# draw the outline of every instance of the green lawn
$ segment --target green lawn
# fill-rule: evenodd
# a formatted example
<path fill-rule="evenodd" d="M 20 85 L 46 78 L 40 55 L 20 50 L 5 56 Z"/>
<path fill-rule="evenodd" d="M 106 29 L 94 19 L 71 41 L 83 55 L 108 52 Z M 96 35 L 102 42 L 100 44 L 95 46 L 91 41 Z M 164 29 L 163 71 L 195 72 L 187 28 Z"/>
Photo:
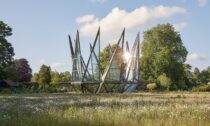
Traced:
<path fill-rule="evenodd" d="M 121 94 L 102 94 L 98 95 L 66 93 L 67 94 L 22 94 L 0 95 L 0 126 L 8 125 L 9 126 L 57 126 L 86 126 L 90 125 L 99 126 L 110 126 L 114 125 L 118 126 L 134 126 L 138 125 L 147 126 L 210 126 L 210 93 L 172 92 L 166 93 L 143 93 Z"/>

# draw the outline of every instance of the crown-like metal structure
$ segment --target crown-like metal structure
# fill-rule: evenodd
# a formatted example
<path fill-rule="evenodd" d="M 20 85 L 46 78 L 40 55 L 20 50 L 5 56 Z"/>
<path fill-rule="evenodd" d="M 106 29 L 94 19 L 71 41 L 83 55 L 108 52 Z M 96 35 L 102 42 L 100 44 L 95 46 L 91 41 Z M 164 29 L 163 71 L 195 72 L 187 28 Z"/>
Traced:
<path fill-rule="evenodd" d="M 72 64 L 72 71 L 71 86 L 81 86 L 82 92 L 99 93 L 108 92 L 133 92 L 140 83 L 140 68 L 139 64 L 140 60 L 140 41 L 139 32 L 137 35 L 134 43 L 130 51 L 128 42 L 125 43 L 125 28 L 123 31 L 117 43 L 116 42 L 116 47 L 114 50 L 109 44 L 109 60 L 105 70 L 102 71 L 100 56 L 100 28 L 99 28 L 96 35 L 93 45 L 90 44 L 90 55 L 86 64 L 81 53 L 79 34 L 77 30 L 76 39 L 73 47 L 70 35 L 68 35 L 71 54 Z M 124 59 L 121 57 L 126 56 Z"/>

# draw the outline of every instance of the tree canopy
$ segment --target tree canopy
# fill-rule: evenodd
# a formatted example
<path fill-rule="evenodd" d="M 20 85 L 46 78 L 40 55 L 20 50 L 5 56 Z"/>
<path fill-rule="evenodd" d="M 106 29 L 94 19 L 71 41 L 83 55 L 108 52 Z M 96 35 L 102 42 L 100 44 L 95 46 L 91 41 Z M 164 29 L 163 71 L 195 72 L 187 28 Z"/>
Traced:
<path fill-rule="evenodd" d="M 18 77 L 18 82 L 29 82 L 31 81 L 32 73 L 32 69 L 31 69 L 27 60 L 23 58 L 19 59 L 17 59 L 14 61 L 15 65 L 15 70 L 17 71 Z"/>
<path fill-rule="evenodd" d="M 0 21 L 0 80 L 8 78 L 6 76 L 6 71 L 5 69 L 10 66 L 13 60 L 14 52 L 12 45 L 8 42 L 6 38 L 7 37 L 12 35 L 12 28 L 11 28 L 6 24 L 2 21 Z"/>
<path fill-rule="evenodd" d="M 49 66 L 43 65 L 42 65 L 39 71 L 38 83 L 43 87 L 45 88 L 46 86 L 50 84 L 51 80 L 51 73 L 50 75 L 51 71 L 51 68 Z"/>
<path fill-rule="evenodd" d="M 182 42 L 181 37 L 179 33 L 175 31 L 174 27 L 170 24 L 161 24 L 145 32 L 144 33 L 144 40 L 143 40 L 141 49 L 142 55 L 140 65 L 141 63 L 141 70 L 140 75 L 143 80 L 145 80 L 156 81 L 159 76 L 165 73 L 167 77 L 171 79 L 172 83 L 171 87 L 175 86 L 176 87 L 181 88 L 183 87 L 183 83 L 184 70 L 183 65 L 186 59 L 186 57 L 188 53 L 185 47 Z"/>
<path fill-rule="evenodd" d="M 70 82 L 71 80 L 71 76 L 70 72 L 66 71 L 64 72 L 60 72 L 60 73 L 56 71 L 51 71 L 51 82 L 52 84 L 62 82 Z"/>

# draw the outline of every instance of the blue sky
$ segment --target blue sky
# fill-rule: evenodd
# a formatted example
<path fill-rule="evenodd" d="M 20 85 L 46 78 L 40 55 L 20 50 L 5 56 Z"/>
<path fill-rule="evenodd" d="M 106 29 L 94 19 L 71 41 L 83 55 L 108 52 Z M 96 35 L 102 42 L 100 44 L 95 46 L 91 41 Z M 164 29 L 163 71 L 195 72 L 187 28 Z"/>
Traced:
<path fill-rule="evenodd" d="M 206 0 L 79 0 L 75 1 L 63 0 L 61 1 L 53 0 L 0 0 L 0 19 L 13 28 L 13 35 L 7 39 L 11 42 L 15 50 L 15 58 L 27 58 L 34 72 L 37 72 L 42 64 L 50 65 L 53 70 L 62 71 L 71 70 L 71 60 L 67 34 L 70 34 L 74 39 L 75 37 L 76 29 L 79 29 L 81 34 L 81 44 L 82 52 L 85 58 L 88 56 L 89 42 L 93 42 L 96 31 L 100 24 L 101 27 L 102 41 L 102 46 L 104 46 L 108 43 L 114 43 L 119 36 L 124 26 L 126 29 L 126 40 L 132 43 L 138 31 L 142 33 L 142 32 L 160 23 L 166 23 L 168 22 L 174 25 L 176 30 L 180 32 L 184 44 L 189 52 L 187 63 L 190 63 L 193 67 L 197 67 L 203 69 L 210 65 L 210 24 L 209 26 L 210 18 L 209 14 L 210 12 L 210 1 Z"/>

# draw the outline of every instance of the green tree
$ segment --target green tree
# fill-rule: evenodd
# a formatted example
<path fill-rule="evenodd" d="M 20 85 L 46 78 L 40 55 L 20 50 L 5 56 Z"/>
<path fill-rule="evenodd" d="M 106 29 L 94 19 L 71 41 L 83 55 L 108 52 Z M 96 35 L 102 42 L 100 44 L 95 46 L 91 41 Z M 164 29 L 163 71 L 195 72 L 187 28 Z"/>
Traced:
<path fill-rule="evenodd" d="M 189 88 L 193 88 L 191 87 L 195 86 L 196 83 L 194 77 L 193 78 L 193 73 L 191 71 L 192 66 L 189 64 L 185 64 L 183 65 L 184 69 L 184 80 L 186 84 L 186 86 Z"/>
<path fill-rule="evenodd" d="M 5 75 L 7 78 L 5 79 L 10 80 L 11 80 L 15 82 L 18 82 L 19 78 L 18 77 L 18 73 L 15 67 L 14 61 L 11 65 L 10 63 L 10 66 L 9 66 L 4 69 L 5 71 Z"/>
<path fill-rule="evenodd" d="M 207 84 L 209 82 L 209 78 L 210 76 L 208 72 L 208 70 L 202 70 L 200 76 L 200 80 L 202 84 Z"/>
<path fill-rule="evenodd" d="M 210 83 L 210 66 L 208 66 L 207 69 L 209 76 L 208 80 Z"/>
<path fill-rule="evenodd" d="M 50 75 L 51 71 L 51 68 L 49 66 L 43 65 L 42 65 L 39 71 L 38 77 L 39 75 L 38 79 L 38 83 L 45 89 L 47 85 L 48 87 L 51 81 L 51 73 Z"/>
<path fill-rule="evenodd" d="M 196 67 L 193 72 L 193 77 L 195 80 L 196 84 L 200 84 L 201 83 L 200 78 L 201 75 L 200 70 Z"/>
<path fill-rule="evenodd" d="M 207 70 L 210 75 L 210 66 L 209 67 L 208 65 Z"/>
<path fill-rule="evenodd" d="M 165 89 L 169 90 L 170 87 L 172 83 L 170 78 L 167 77 L 166 74 L 163 74 L 159 76 L 157 80 L 158 80 L 158 82 L 163 89 Z"/>
<path fill-rule="evenodd" d="M 0 80 L 5 79 L 7 79 L 6 74 L 7 76 L 6 72 L 7 68 L 8 67 L 12 64 L 14 53 L 13 47 L 12 47 L 11 43 L 10 43 L 6 40 L 6 36 L 7 37 L 12 35 L 12 29 L 6 24 L 2 21 L 0 21 Z"/>
<path fill-rule="evenodd" d="M 32 77 L 32 82 L 38 82 L 39 78 L 39 74 L 38 73 L 34 73 Z"/>
<path fill-rule="evenodd" d="M 70 82 L 71 80 L 71 76 L 70 72 L 66 71 L 64 72 L 60 72 L 60 73 L 56 71 L 51 71 L 51 83 L 54 84 L 61 82 Z"/>
<path fill-rule="evenodd" d="M 193 75 L 194 80 L 195 78 L 196 84 L 207 84 L 210 80 L 210 67 L 207 67 L 207 69 L 205 69 L 200 72 L 200 70 L 196 67 L 194 70 Z"/>
<path fill-rule="evenodd" d="M 175 87 L 182 88 L 183 86 L 183 82 L 181 86 L 179 82 L 184 80 L 184 70 L 183 65 L 186 59 L 186 57 L 188 53 L 182 42 L 181 37 L 179 33 L 175 31 L 174 27 L 170 24 L 161 24 L 163 25 L 158 25 L 155 27 L 145 32 L 144 33 L 144 40 L 143 40 L 141 49 L 142 55 L 140 65 L 141 65 L 140 69 L 140 75 L 143 80 L 149 80 L 149 78 L 151 82 L 152 78 L 154 81 L 161 75 L 165 73 L 167 76 L 172 82 L 172 83 L 171 87 Z"/>
<path fill-rule="evenodd" d="M 51 82 L 52 84 L 56 83 L 61 82 L 62 78 L 61 78 L 59 73 L 56 71 L 51 71 Z"/>
<path fill-rule="evenodd" d="M 64 71 L 66 72 L 61 72 L 60 75 L 63 83 L 64 82 L 70 82 L 71 80 L 71 75 L 69 71 Z"/>

